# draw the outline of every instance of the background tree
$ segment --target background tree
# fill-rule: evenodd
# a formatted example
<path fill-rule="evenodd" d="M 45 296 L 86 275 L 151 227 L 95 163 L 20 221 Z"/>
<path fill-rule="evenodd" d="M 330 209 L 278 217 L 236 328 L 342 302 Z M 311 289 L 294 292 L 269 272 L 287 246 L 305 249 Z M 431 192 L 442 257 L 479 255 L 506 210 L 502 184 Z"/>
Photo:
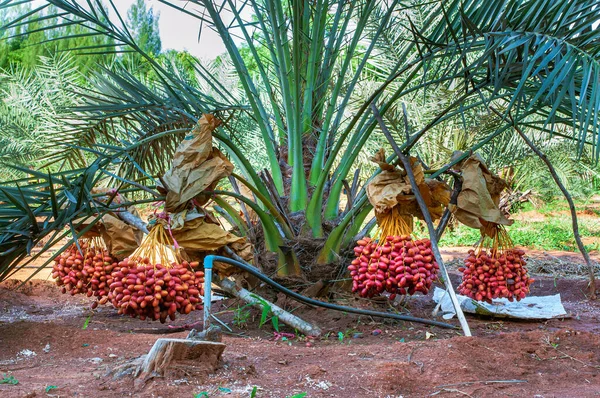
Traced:
<path fill-rule="evenodd" d="M 161 51 L 161 42 L 159 28 L 159 13 L 155 14 L 152 7 L 148 8 L 145 0 L 136 0 L 130 7 L 127 13 L 127 24 L 134 39 L 143 52 L 152 56 L 158 56 Z"/>
<path fill-rule="evenodd" d="M 587 0 L 560 2 L 548 0 L 460 0 L 432 2 L 305 0 L 194 1 L 197 10 L 183 9 L 175 2 L 166 2 L 221 34 L 243 93 L 232 92 L 203 65 L 195 63 L 198 85 L 171 73 L 138 43 L 121 20 L 103 21 L 97 0 L 83 6 L 73 0 L 48 0 L 83 26 L 112 39 L 116 49 L 138 53 L 154 71 L 156 79 L 137 78 L 124 68 L 95 77 L 96 90 L 80 91 L 86 104 L 72 109 L 74 121 L 65 132 L 74 140 L 91 143 L 86 149 L 98 158 L 119 157 L 118 168 L 110 168 L 125 188 L 142 184 L 152 188 L 182 133 L 194 124 L 203 112 L 216 112 L 227 123 L 214 136 L 238 166 L 237 184 L 252 189 L 251 199 L 236 192 L 217 192 L 251 206 L 261 219 L 263 232 L 256 244 L 268 265 L 274 252 L 279 260 L 276 267 L 282 274 L 311 273 L 315 261 L 330 275 L 340 270 L 340 257 L 359 231 L 370 210 L 364 189 L 353 176 L 363 149 L 379 130 L 370 106 L 374 102 L 393 129 L 404 154 L 424 151 L 429 137 L 441 134 L 450 126 L 468 128 L 486 116 L 485 130 L 467 148 L 476 151 L 514 134 L 516 124 L 541 143 L 560 137 L 575 142 L 578 156 L 588 147 L 593 160 L 599 157 L 598 123 L 600 71 L 597 1 Z M 257 171 L 238 139 L 255 136 L 264 150 L 266 161 Z M 427 170 L 434 179 L 462 159 L 444 158 L 440 168 Z M 408 104 L 412 130 L 404 135 L 402 103 Z M 240 13 L 247 6 L 255 15 L 247 19 Z M 239 113 L 245 114 L 253 123 L 240 123 Z M 415 111 L 425 102 L 430 113 Z M 197 87 L 210 87 L 210 95 Z M 66 18 L 58 12 L 55 19 L 62 21 Z M 299 265 L 298 256 L 303 256 L 303 269 Z M 105 136 L 104 143 L 91 138 Z"/>
<path fill-rule="evenodd" d="M 77 57 L 72 60 L 78 70 L 83 71 L 94 69 L 97 64 L 109 64 L 114 58 L 112 51 L 114 42 L 110 37 L 92 34 L 89 29 L 76 22 L 63 22 L 55 26 L 52 17 L 58 11 L 50 3 L 39 6 L 35 9 L 28 3 L 19 2 L 14 6 L 2 10 L 0 17 L 0 69 L 6 70 L 12 67 L 33 68 L 39 64 L 40 56 L 53 57 L 59 53 L 70 51 L 87 55 L 83 57 Z M 103 2 L 98 2 L 97 7 L 107 14 L 108 10 Z M 100 21 L 106 21 L 106 17 L 102 13 L 98 16 Z M 16 19 L 20 21 L 15 24 L 6 25 Z"/>

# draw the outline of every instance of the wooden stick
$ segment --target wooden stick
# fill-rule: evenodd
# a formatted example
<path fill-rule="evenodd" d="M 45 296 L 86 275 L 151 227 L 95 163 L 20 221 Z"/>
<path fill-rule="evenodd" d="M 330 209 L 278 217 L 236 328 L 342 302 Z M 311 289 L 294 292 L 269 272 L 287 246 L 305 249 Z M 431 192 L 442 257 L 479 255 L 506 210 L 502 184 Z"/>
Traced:
<path fill-rule="evenodd" d="M 538 157 L 545 163 L 552 177 L 564 196 L 568 203 L 571 215 L 573 233 L 578 247 L 586 263 L 588 270 L 590 289 L 590 299 L 596 299 L 596 292 L 595 269 L 594 265 L 581 239 L 579 232 L 577 215 L 575 206 L 571 196 L 559 177 L 556 172 L 552 164 L 547 157 L 524 133 L 524 132 L 513 123 L 513 127 L 521 137 Z"/>
<path fill-rule="evenodd" d="M 473 396 L 465 392 L 461 391 L 457 389 L 452 389 L 444 388 L 439 391 L 433 392 L 435 393 L 430 394 L 430 396 L 435 396 L 442 393 L 446 392 L 455 393 L 459 394 L 464 395 L 470 398 L 473 398 Z"/>
<path fill-rule="evenodd" d="M 430 238 L 431 246 L 435 259 L 441 270 L 447 290 L 449 294 L 462 329 L 465 336 L 471 336 L 471 332 L 463 312 L 461 308 L 451 283 L 449 275 L 445 266 L 439 250 L 437 236 L 430 213 L 417 185 L 413 171 L 409 160 L 400 149 L 387 128 L 379 112 L 374 103 L 371 106 L 374 115 L 380 126 L 384 134 L 390 143 L 394 151 L 402 163 L 412 186 L 413 192 L 421 210 L 424 219 L 427 225 Z"/>
<path fill-rule="evenodd" d="M 278 317 L 280 321 L 298 330 L 307 336 L 319 337 L 322 333 L 320 329 L 316 326 L 303 320 L 296 316 L 286 311 L 278 306 L 251 292 L 246 289 L 238 287 L 234 282 L 228 279 L 224 279 L 217 283 L 224 291 L 240 299 L 245 302 L 257 307 L 262 308 L 264 302 L 266 302 L 270 307 L 272 314 Z"/>

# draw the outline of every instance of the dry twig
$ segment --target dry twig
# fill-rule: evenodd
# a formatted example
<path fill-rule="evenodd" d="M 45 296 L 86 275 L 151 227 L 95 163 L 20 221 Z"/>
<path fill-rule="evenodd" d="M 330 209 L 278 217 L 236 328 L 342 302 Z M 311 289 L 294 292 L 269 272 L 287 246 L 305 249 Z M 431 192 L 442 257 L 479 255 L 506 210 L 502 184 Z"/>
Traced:
<path fill-rule="evenodd" d="M 454 387 L 459 386 L 467 386 L 475 384 L 491 384 L 502 383 L 500 384 L 509 383 L 526 383 L 529 381 L 525 380 L 512 379 L 510 380 L 483 380 L 477 381 L 465 382 L 450 384 L 436 386 L 436 388 Z"/>
<path fill-rule="evenodd" d="M 548 347 L 551 348 L 562 355 L 564 356 L 560 357 L 555 357 L 552 359 L 569 359 L 573 361 L 577 362 L 581 364 L 585 367 L 591 367 L 596 369 L 600 369 L 600 365 L 595 365 L 587 363 L 584 362 L 570 355 L 559 349 L 557 344 L 553 344 L 550 340 L 550 336 L 546 336 L 542 338 L 542 342 Z"/>
<path fill-rule="evenodd" d="M 461 391 L 457 389 L 451 389 L 443 388 L 439 391 L 437 391 L 429 395 L 432 396 L 438 395 L 440 394 L 449 392 L 452 393 L 456 393 L 467 396 L 471 398 L 473 398 L 471 395 L 465 392 Z"/>

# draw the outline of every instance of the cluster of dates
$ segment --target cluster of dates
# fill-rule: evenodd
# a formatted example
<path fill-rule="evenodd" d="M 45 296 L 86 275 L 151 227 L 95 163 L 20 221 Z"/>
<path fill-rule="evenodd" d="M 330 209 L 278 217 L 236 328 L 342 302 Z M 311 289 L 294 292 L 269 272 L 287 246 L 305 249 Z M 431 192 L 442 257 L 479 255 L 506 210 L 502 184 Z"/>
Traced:
<path fill-rule="evenodd" d="M 168 317 L 173 321 L 176 317 L 176 313 L 187 314 L 194 310 L 202 310 L 201 298 L 204 293 L 204 271 L 193 271 L 198 266 L 198 262 L 189 262 L 174 263 L 167 267 L 161 264 L 152 264 L 148 258 L 133 260 L 127 258 L 120 262 L 111 275 L 109 298 L 120 314 L 130 315 L 142 319 L 160 320 L 163 324 Z"/>
<path fill-rule="evenodd" d="M 94 296 L 98 298 L 92 305 L 92 308 L 96 308 L 100 304 L 105 304 L 108 300 L 110 276 L 113 270 L 117 265 L 117 260 L 113 258 L 107 250 L 102 248 L 93 241 L 79 240 L 79 248 L 75 243 L 71 246 L 60 255 L 54 261 L 52 276 L 55 279 L 58 286 L 62 286 L 62 293 L 64 294 L 68 292 L 72 295 L 79 294 L 84 294 L 90 297 Z"/>
<path fill-rule="evenodd" d="M 506 298 L 510 301 L 516 300 L 518 301 L 526 297 L 530 290 L 530 286 L 535 279 L 529 278 L 524 257 L 525 253 L 522 249 L 509 249 L 502 252 L 497 251 L 493 254 L 489 254 L 484 250 L 477 253 L 473 250 L 469 250 L 469 255 L 465 262 L 465 266 L 458 269 L 463 273 L 462 283 L 458 288 L 459 293 L 476 300 L 491 303 L 494 298 Z"/>
<path fill-rule="evenodd" d="M 388 236 L 378 241 L 367 238 L 358 241 L 354 251 L 356 257 L 348 268 L 353 281 L 353 292 L 357 292 L 362 297 L 372 297 L 387 291 L 390 295 L 390 299 L 394 299 L 397 294 L 410 295 L 420 292 L 424 294 L 428 293 L 434 280 L 436 280 L 439 267 L 433 257 L 429 239 L 413 240 L 409 235 L 399 235 L 397 236 Z"/>

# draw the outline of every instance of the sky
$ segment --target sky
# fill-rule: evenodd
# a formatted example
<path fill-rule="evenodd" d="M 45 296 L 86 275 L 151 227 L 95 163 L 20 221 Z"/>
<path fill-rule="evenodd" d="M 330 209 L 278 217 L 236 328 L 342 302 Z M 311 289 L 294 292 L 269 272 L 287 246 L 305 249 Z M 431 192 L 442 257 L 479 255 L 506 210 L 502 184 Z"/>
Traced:
<path fill-rule="evenodd" d="M 161 40 L 163 50 L 171 49 L 180 50 L 185 50 L 198 57 L 206 59 L 213 59 L 217 56 L 224 53 L 226 49 L 218 35 L 212 30 L 204 26 L 200 38 L 200 43 L 198 37 L 201 21 L 178 10 L 168 6 L 156 0 L 145 0 L 148 7 L 153 7 L 155 13 L 160 12 L 159 27 Z M 124 16 L 134 0 L 116 0 L 115 4 L 119 9 L 119 13 Z M 174 0 L 173 3 L 183 8 L 197 9 L 198 5 L 194 5 L 186 1 Z"/>
<path fill-rule="evenodd" d="M 154 11 L 160 13 L 159 24 L 159 28 L 162 46 L 163 51 L 169 49 L 173 49 L 181 51 L 185 50 L 198 57 L 204 59 L 213 59 L 217 56 L 225 53 L 226 49 L 218 35 L 212 30 L 204 26 L 198 42 L 198 36 L 200 28 L 200 20 L 162 3 L 157 0 L 146 0 L 147 8 L 153 7 Z M 113 0 L 122 17 L 126 17 L 129 8 L 135 0 Z M 198 9 L 198 6 L 183 0 L 172 0 L 173 3 L 180 7 L 192 10 Z M 45 4 L 46 0 L 34 0 L 33 7 Z M 86 0 L 76 0 L 80 4 L 86 4 Z"/>

